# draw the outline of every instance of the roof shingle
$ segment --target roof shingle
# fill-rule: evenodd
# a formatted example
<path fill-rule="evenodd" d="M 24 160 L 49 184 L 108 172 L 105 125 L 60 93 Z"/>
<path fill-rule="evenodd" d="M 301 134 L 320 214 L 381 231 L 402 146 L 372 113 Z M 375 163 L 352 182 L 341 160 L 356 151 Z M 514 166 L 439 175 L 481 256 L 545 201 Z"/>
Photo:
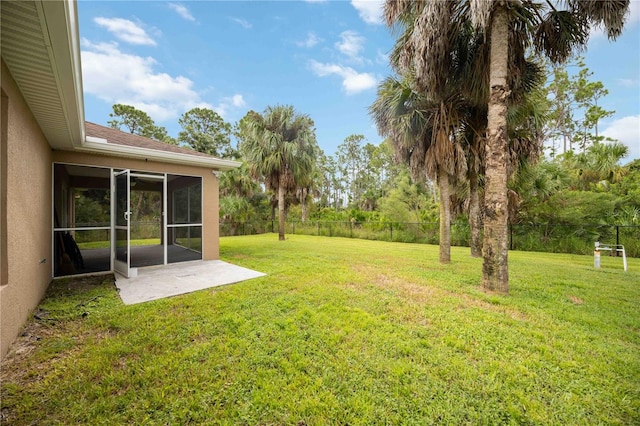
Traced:
<path fill-rule="evenodd" d="M 86 135 L 92 137 L 104 139 L 110 144 L 122 145 L 127 146 L 169 152 L 209 158 L 219 158 L 207 154 L 198 152 L 191 149 L 169 144 L 144 137 L 124 132 L 120 130 L 107 127 L 86 121 Z"/>

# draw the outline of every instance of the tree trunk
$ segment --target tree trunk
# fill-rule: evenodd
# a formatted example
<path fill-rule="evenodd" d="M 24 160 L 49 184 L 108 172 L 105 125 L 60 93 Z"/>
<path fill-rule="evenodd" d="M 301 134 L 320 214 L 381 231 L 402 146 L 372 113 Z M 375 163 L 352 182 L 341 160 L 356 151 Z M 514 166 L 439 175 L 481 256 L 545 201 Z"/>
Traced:
<path fill-rule="evenodd" d="M 279 232 L 279 241 L 285 240 L 285 186 L 280 182 L 278 189 L 278 210 L 279 228 L 278 226 Z"/>
<path fill-rule="evenodd" d="M 307 210 L 308 210 L 307 206 L 307 202 L 306 198 L 302 200 L 301 205 L 301 220 L 302 222 L 306 222 L 308 213 Z"/>
<path fill-rule="evenodd" d="M 482 284 L 485 289 L 508 294 L 508 244 L 507 165 L 508 136 L 507 131 L 507 112 L 509 91 L 507 79 L 508 73 L 508 33 L 509 25 L 507 11 L 504 6 L 498 4 L 491 23 L 490 78 L 490 97 L 488 105 L 488 116 L 485 171 L 484 219 L 483 270 Z"/>
<path fill-rule="evenodd" d="M 439 169 L 438 182 L 440 190 L 440 218 L 439 241 L 439 262 L 445 264 L 450 262 L 451 237 L 450 232 L 450 196 L 449 177 L 447 172 L 442 168 Z"/>
<path fill-rule="evenodd" d="M 469 211 L 470 237 L 470 248 L 471 256 L 478 258 L 482 256 L 482 250 L 481 215 L 479 197 L 479 186 L 477 165 L 473 155 L 469 165 L 469 177 L 470 192 Z"/>

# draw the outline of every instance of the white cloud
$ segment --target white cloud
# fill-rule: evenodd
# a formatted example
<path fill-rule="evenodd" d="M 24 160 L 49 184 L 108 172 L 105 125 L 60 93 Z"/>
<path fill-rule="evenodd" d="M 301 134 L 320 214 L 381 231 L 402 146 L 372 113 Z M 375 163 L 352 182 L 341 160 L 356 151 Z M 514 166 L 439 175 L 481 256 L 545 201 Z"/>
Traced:
<path fill-rule="evenodd" d="M 377 63 L 381 65 L 385 65 L 389 64 L 389 54 L 384 53 L 380 50 L 378 48 L 376 55 L 376 63 Z"/>
<path fill-rule="evenodd" d="M 336 48 L 350 59 L 356 62 L 361 63 L 364 59 L 359 55 L 364 49 L 365 38 L 361 36 L 355 31 L 347 30 L 340 34 L 341 41 L 335 43 Z"/>
<path fill-rule="evenodd" d="M 232 96 L 223 98 L 219 104 L 213 108 L 218 114 L 224 118 L 228 115 L 230 109 L 234 109 L 241 108 L 246 106 L 246 102 L 241 94 L 235 94 Z"/>
<path fill-rule="evenodd" d="M 620 85 L 627 88 L 634 88 L 640 86 L 640 80 L 636 79 L 627 79 L 621 78 L 617 80 Z"/>
<path fill-rule="evenodd" d="M 231 99 L 232 105 L 235 107 L 242 107 L 246 106 L 246 103 L 242 95 L 240 94 L 236 94 L 231 97 Z"/>
<path fill-rule="evenodd" d="M 82 63 L 83 85 L 85 92 L 93 95 L 110 104 L 119 103 L 128 104 L 145 111 L 155 120 L 160 122 L 175 118 L 185 111 L 194 107 L 213 108 L 211 105 L 202 100 L 200 94 L 195 90 L 193 81 L 183 76 L 172 76 L 166 73 L 156 71 L 157 61 L 151 57 L 144 57 L 121 52 L 117 43 L 94 43 L 82 38 Z"/>
<path fill-rule="evenodd" d="M 309 32 L 306 39 L 301 41 L 297 41 L 296 44 L 297 46 L 302 47 L 311 48 L 318 44 L 318 43 L 322 41 L 322 39 L 318 37 L 315 33 L 311 32 Z"/>
<path fill-rule="evenodd" d="M 128 43 L 142 45 L 150 45 L 155 46 L 156 42 L 151 38 L 141 26 L 129 20 L 120 18 L 113 18 L 95 17 L 94 22 L 100 26 L 105 28 L 117 38 Z"/>
<path fill-rule="evenodd" d="M 252 28 L 252 24 L 246 20 L 241 18 L 239 18 L 231 17 L 230 19 L 234 22 L 238 23 L 241 26 L 246 29 L 248 29 Z"/>
<path fill-rule="evenodd" d="M 359 73 L 352 68 L 336 64 L 325 64 L 312 60 L 308 62 L 311 69 L 318 77 L 323 77 L 331 75 L 338 75 L 343 79 L 342 84 L 343 88 L 348 95 L 355 94 L 375 87 L 377 83 L 377 79 L 370 73 Z"/>
<path fill-rule="evenodd" d="M 352 6 L 358 11 L 360 18 L 368 24 L 379 25 L 383 23 L 382 19 L 382 15 L 383 7 L 384 0 L 351 0 Z"/>
<path fill-rule="evenodd" d="M 624 161 L 632 159 L 640 158 L 640 115 L 628 116 L 614 121 L 602 131 L 602 135 L 618 140 L 628 146 L 629 150 L 629 155 Z"/>
<path fill-rule="evenodd" d="M 196 21 L 195 17 L 192 15 L 187 7 L 181 4 L 175 3 L 169 3 L 169 7 L 173 10 L 179 15 L 186 20 L 194 22 Z"/>

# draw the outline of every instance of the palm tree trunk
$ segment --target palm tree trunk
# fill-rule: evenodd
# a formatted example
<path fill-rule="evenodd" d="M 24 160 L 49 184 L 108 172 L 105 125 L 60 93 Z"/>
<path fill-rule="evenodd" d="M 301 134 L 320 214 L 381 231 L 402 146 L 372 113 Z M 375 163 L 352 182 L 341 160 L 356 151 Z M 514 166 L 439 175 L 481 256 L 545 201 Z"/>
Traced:
<path fill-rule="evenodd" d="M 308 213 L 307 210 L 308 210 L 307 205 L 307 201 L 305 196 L 305 199 L 302 200 L 301 205 L 301 220 L 302 222 L 306 222 Z"/>
<path fill-rule="evenodd" d="M 445 264 L 450 263 L 451 236 L 450 233 L 450 197 L 449 178 L 448 174 L 444 168 L 440 168 L 438 176 L 438 182 L 440 189 L 440 212 L 439 247 L 439 262 Z"/>
<path fill-rule="evenodd" d="M 481 215 L 479 197 L 479 192 L 478 171 L 475 162 L 473 154 L 469 167 L 470 172 L 469 177 L 470 192 L 469 211 L 470 237 L 470 248 L 471 256 L 478 258 L 482 256 L 481 219 Z"/>
<path fill-rule="evenodd" d="M 281 181 L 278 187 L 278 208 L 279 228 L 278 226 L 279 232 L 279 241 L 285 240 L 285 187 Z"/>
<path fill-rule="evenodd" d="M 507 112 L 509 91 L 507 79 L 508 73 L 508 33 L 509 25 L 507 11 L 503 5 L 497 5 L 491 24 L 490 77 L 490 97 L 488 105 L 488 124 L 487 128 L 484 213 L 483 271 L 482 284 L 485 289 L 508 294 L 508 244 L 507 165 L 508 136 L 507 131 Z"/>

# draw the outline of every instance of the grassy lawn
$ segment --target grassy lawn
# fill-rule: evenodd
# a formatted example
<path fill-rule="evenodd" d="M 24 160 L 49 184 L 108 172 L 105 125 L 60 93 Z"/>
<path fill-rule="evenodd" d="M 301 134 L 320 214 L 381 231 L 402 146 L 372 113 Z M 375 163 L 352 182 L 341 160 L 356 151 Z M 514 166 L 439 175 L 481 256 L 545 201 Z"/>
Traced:
<path fill-rule="evenodd" d="M 509 296 L 488 295 L 479 288 L 481 260 L 468 257 L 468 248 L 453 248 L 451 265 L 438 265 L 438 248 L 433 246 L 295 235 L 280 243 L 275 234 L 221 238 L 221 259 L 269 274 L 265 278 L 133 306 L 123 306 L 110 279 L 94 284 L 87 280 L 57 281 L 3 363 L 1 391 L 2 419 L 12 424 L 281 424 L 285 425 L 454 424 L 541 424 L 574 425 L 597 424 L 640 424 L 640 259 L 629 259 L 630 272 L 623 273 L 621 259 L 602 257 L 602 270 L 595 271 L 591 256 L 522 252 L 510 252 L 511 292 Z"/>
<path fill-rule="evenodd" d="M 86 242 L 77 244 L 80 249 L 110 248 L 110 241 L 94 241 L 90 242 Z M 151 238 L 149 239 L 134 239 L 130 240 L 130 246 L 160 245 L 161 243 L 160 238 Z"/>

